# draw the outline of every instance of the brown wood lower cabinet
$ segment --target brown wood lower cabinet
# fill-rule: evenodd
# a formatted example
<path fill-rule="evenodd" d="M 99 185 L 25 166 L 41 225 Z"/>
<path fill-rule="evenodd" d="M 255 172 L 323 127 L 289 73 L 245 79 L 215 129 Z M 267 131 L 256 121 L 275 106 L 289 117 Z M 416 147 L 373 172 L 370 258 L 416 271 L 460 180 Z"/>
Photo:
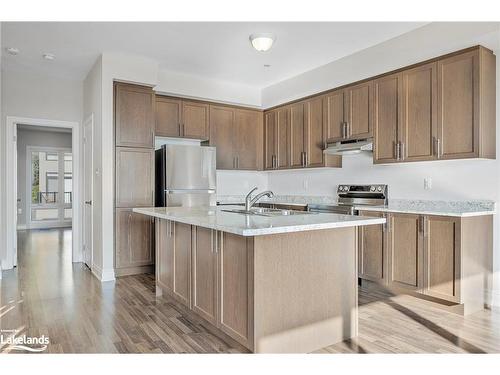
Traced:
<path fill-rule="evenodd" d="M 453 303 L 458 313 L 469 314 L 482 309 L 489 302 L 484 296 L 491 282 L 492 264 L 492 235 L 493 227 L 492 216 L 458 217 L 389 213 L 385 232 L 378 226 L 362 227 L 359 231 L 358 249 L 359 255 L 359 277 L 365 280 L 374 281 L 397 292 L 407 291 L 427 296 L 442 301 L 446 304 Z M 382 215 L 382 213 L 360 211 L 361 215 L 367 216 Z M 386 264 L 382 259 L 385 253 L 388 257 Z M 387 263 L 387 273 L 382 271 Z"/>
<path fill-rule="evenodd" d="M 132 209 L 124 208 L 117 208 L 115 221 L 116 227 L 116 242 L 115 265 L 117 276 L 121 276 L 135 273 L 139 273 L 141 269 L 145 271 L 151 271 L 154 263 L 153 245 L 152 241 L 153 229 L 153 224 L 152 219 L 143 215 L 134 213 Z"/>
<path fill-rule="evenodd" d="M 249 348 L 253 346 L 252 337 L 253 317 L 251 304 L 253 255 L 252 238 L 240 236 L 205 228 L 164 220 L 156 220 L 156 249 L 157 265 L 156 270 L 157 296 L 166 292 L 241 344 Z"/>
<path fill-rule="evenodd" d="M 373 225 L 358 228 L 358 267 L 359 277 L 368 280 L 380 283 L 385 281 L 387 277 L 387 236 L 385 236 L 387 225 Z M 360 211 L 360 215 L 372 217 L 385 217 L 386 215 L 378 212 Z"/>
<path fill-rule="evenodd" d="M 420 229 L 420 224 L 419 215 L 405 214 L 390 214 L 388 220 L 389 220 L 388 243 L 388 276 L 387 281 L 389 285 L 396 286 L 411 290 L 421 290 L 423 279 L 423 264 L 422 239 Z"/>

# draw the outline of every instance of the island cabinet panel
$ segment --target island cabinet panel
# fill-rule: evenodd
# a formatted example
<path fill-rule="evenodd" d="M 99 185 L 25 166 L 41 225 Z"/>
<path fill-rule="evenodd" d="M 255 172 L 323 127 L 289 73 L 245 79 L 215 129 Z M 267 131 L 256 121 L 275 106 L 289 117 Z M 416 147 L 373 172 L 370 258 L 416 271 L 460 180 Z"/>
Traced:
<path fill-rule="evenodd" d="M 387 270 L 387 238 L 386 234 L 387 228 L 387 224 L 364 226 L 358 229 L 358 276 L 363 279 L 381 283 L 385 283 Z M 366 211 L 359 211 L 360 216 L 377 217 L 387 217 L 382 213 Z"/>
<path fill-rule="evenodd" d="M 373 96 L 373 83 L 370 81 L 357 85 L 351 86 L 345 89 L 346 98 L 344 102 L 347 107 L 344 117 L 347 124 L 347 139 L 354 139 L 367 138 L 372 136 L 372 118 Z"/>
<path fill-rule="evenodd" d="M 154 118 L 154 94 L 151 88 L 141 86 L 118 83 L 115 86 L 115 142 L 116 146 L 122 146 L 152 148 L 154 147 L 154 129 L 155 125 Z"/>
<path fill-rule="evenodd" d="M 435 216 L 428 216 L 424 218 L 424 254 L 425 272 L 424 293 L 439 298 L 454 302 L 460 302 L 460 219 L 447 217 Z"/>
<path fill-rule="evenodd" d="M 155 272 L 157 287 L 157 295 L 161 295 L 163 291 L 171 293 L 173 291 L 174 279 L 174 231 L 175 225 L 172 221 L 157 219 L 155 225 L 156 234 L 155 255 L 155 259 L 156 267 Z"/>
<path fill-rule="evenodd" d="M 115 200 L 116 207 L 148 207 L 154 205 L 154 150 L 141 148 L 116 147 L 115 164 L 116 183 L 115 188 L 116 193 Z"/>
<path fill-rule="evenodd" d="M 388 280 L 389 285 L 417 291 L 423 289 L 423 246 L 421 232 L 423 228 L 421 217 L 419 215 L 407 214 L 398 214 L 394 213 L 390 215 L 389 232 L 389 240 L 388 247 L 389 251 Z"/>
<path fill-rule="evenodd" d="M 173 268 L 174 266 L 173 289 L 173 294 L 180 302 L 189 307 L 191 306 L 191 263 L 192 233 L 191 226 L 186 224 L 175 222 L 174 231 Z"/>
<path fill-rule="evenodd" d="M 261 353 L 307 353 L 357 335 L 357 269 L 356 228 L 348 227 L 329 230 L 320 230 L 269 235 L 254 237 L 254 351 Z"/>
<path fill-rule="evenodd" d="M 236 151 L 236 169 L 241 170 L 262 170 L 262 164 L 263 132 L 263 116 L 262 112 L 242 109 L 234 109 L 234 125 L 235 129 L 234 138 L 234 143 Z"/>
<path fill-rule="evenodd" d="M 249 348 L 253 348 L 253 237 L 244 237 L 225 232 L 220 232 L 220 255 L 219 259 L 220 275 L 220 287 L 219 291 L 220 311 L 220 319 L 219 324 L 221 330 L 243 345 Z"/>
<path fill-rule="evenodd" d="M 182 117 L 181 136 L 187 138 L 192 138 L 204 140 L 209 140 L 209 105 L 205 103 L 186 101 L 182 100 Z"/>
<path fill-rule="evenodd" d="M 156 136 L 171 137 L 181 137 L 181 123 L 182 101 L 178 99 L 160 96 L 156 96 L 155 107 L 156 120 L 155 123 L 155 132 Z"/>
<path fill-rule="evenodd" d="M 228 107 L 216 106 L 210 105 L 210 145 L 216 147 L 216 165 L 217 169 L 223 169 L 228 170 L 236 168 L 235 157 L 236 159 L 236 149 L 234 140 L 235 136 L 235 119 L 234 110 Z"/>
<path fill-rule="evenodd" d="M 402 72 L 402 87 L 403 93 L 402 97 L 401 146 L 401 159 L 407 161 L 417 161 L 432 160 L 436 158 L 434 146 L 437 132 L 437 62 L 424 65 Z"/>
<path fill-rule="evenodd" d="M 380 78 L 374 81 L 373 85 L 374 97 L 374 114 L 373 118 L 374 128 L 374 144 L 373 157 L 374 163 L 390 163 L 400 161 L 400 155 L 399 144 L 401 136 L 401 131 L 402 113 L 401 109 L 402 101 L 401 94 L 402 78 L 400 73 Z"/>
<path fill-rule="evenodd" d="M 264 169 L 269 170 L 277 168 L 276 160 L 277 156 L 277 148 L 278 126 L 277 111 L 265 112 L 264 129 Z"/>
<path fill-rule="evenodd" d="M 134 273 L 136 269 L 153 264 L 154 260 L 153 249 L 153 223 L 150 217 L 135 213 L 131 209 L 125 208 L 117 208 L 115 216 L 116 228 L 116 241 L 115 264 L 118 276 Z"/>
<path fill-rule="evenodd" d="M 294 168 L 305 167 L 305 161 L 304 154 L 306 151 L 306 142 L 305 137 L 307 134 L 308 126 L 306 116 L 305 103 L 300 102 L 290 106 L 290 167 Z"/>
<path fill-rule="evenodd" d="M 194 236 L 192 254 L 192 306 L 193 310 L 213 324 L 217 324 L 217 304 L 218 300 L 217 291 L 218 290 L 217 283 L 218 268 L 217 255 L 218 251 L 217 246 L 217 232 L 211 229 L 199 227 L 193 227 L 193 234 Z"/>

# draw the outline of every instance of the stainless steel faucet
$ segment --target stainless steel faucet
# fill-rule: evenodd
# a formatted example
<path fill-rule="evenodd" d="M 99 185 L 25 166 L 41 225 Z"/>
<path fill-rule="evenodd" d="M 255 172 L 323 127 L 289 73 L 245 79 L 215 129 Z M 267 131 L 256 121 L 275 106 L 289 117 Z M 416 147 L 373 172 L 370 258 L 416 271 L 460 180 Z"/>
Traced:
<path fill-rule="evenodd" d="M 258 189 L 259 188 L 255 187 L 246 195 L 245 202 L 245 211 L 250 211 L 251 207 L 260 199 L 264 196 L 271 198 L 275 195 L 272 191 L 265 191 L 256 195 L 254 198 L 251 197 L 252 193 Z"/>

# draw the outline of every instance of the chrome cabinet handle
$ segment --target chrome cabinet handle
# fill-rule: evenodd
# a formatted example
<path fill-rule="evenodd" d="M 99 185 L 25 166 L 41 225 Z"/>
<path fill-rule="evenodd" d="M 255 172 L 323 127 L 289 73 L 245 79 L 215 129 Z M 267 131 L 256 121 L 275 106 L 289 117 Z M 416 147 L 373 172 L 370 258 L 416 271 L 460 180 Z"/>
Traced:
<path fill-rule="evenodd" d="M 440 159 L 442 155 L 441 147 L 441 143 L 439 138 L 437 138 L 437 158 Z"/>
<path fill-rule="evenodd" d="M 88 200 L 88 201 L 83 202 L 88 205 L 92 205 L 92 200 Z"/>
<path fill-rule="evenodd" d="M 342 124 L 342 138 L 346 138 L 347 136 L 347 124 L 348 123 L 344 122 Z"/>
<path fill-rule="evenodd" d="M 398 141 L 394 143 L 395 149 L 395 157 L 398 162 L 400 159 L 400 142 Z"/>
<path fill-rule="evenodd" d="M 308 152 L 304 151 L 304 167 L 308 166 L 307 165 L 307 153 Z"/>
<path fill-rule="evenodd" d="M 351 135 L 351 130 L 350 123 L 348 122 L 344 123 L 346 124 L 346 133 L 347 137 L 350 137 Z"/>
<path fill-rule="evenodd" d="M 236 156 L 236 167 L 238 170 L 239 166 L 239 158 L 240 157 Z"/>
<path fill-rule="evenodd" d="M 401 160 L 404 160 L 405 158 L 405 144 L 404 142 L 400 142 L 400 156 Z"/>

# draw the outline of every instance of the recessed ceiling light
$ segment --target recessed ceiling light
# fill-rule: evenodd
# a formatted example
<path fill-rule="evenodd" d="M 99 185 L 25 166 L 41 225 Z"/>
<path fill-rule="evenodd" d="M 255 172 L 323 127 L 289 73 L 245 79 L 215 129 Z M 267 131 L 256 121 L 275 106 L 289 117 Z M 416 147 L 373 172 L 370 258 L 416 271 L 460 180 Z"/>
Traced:
<path fill-rule="evenodd" d="M 14 56 L 19 54 L 20 50 L 16 48 L 12 47 L 9 47 L 5 48 L 6 52 L 11 55 L 15 55 Z"/>
<path fill-rule="evenodd" d="M 275 39 L 275 38 L 272 34 L 266 33 L 262 33 L 258 34 L 252 34 L 249 38 L 252 45 L 257 51 L 262 52 L 268 51 L 272 46 Z"/>
<path fill-rule="evenodd" d="M 45 53 L 42 55 L 44 59 L 49 60 L 53 60 L 55 59 L 55 55 L 50 53 Z"/>

